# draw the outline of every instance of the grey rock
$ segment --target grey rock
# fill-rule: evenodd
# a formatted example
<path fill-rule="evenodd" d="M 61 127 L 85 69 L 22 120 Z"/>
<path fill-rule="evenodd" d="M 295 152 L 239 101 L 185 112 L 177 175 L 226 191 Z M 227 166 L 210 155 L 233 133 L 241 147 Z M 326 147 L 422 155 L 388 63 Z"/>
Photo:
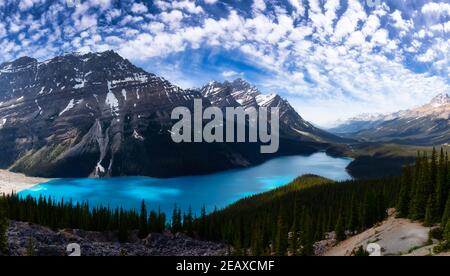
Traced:
<path fill-rule="evenodd" d="M 195 240 L 183 234 L 169 235 L 154 233 L 150 234 L 146 239 L 120 244 L 112 233 L 103 233 L 78 230 L 64 230 L 54 231 L 45 227 L 23 222 L 11 221 L 7 234 L 9 245 L 10 256 L 21 256 L 26 255 L 31 239 L 32 243 L 34 256 L 67 256 L 66 248 L 68 244 L 75 243 L 80 245 L 82 256 L 119 256 L 123 255 L 134 256 L 220 256 L 227 255 L 228 250 L 228 246 L 223 243 Z"/>

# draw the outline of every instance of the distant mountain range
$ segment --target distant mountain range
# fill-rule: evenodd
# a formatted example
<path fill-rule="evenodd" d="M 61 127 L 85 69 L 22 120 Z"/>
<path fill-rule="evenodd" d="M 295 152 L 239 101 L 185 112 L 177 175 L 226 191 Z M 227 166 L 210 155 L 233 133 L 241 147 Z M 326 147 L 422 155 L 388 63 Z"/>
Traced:
<path fill-rule="evenodd" d="M 363 141 L 391 142 L 395 143 L 415 145 L 437 145 L 448 144 L 450 141 L 450 96 L 446 94 L 440 94 L 431 100 L 431 102 L 419 107 L 390 114 L 384 115 L 360 116 L 351 119 L 343 123 L 337 127 L 329 130 L 331 132 L 346 137 L 351 137 Z"/>
<path fill-rule="evenodd" d="M 259 145 L 246 143 L 226 144 L 183 143 L 178 145 L 172 142 L 169 131 L 173 123 L 170 117 L 173 108 L 179 106 L 193 107 L 193 100 L 201 97 L 206 104 L 221 107 L 235 106 L 251 107 L 280 107 L 280 149 L 277 155 L 310 153 L 327 148 L 328 143 L 342 142 L 346 140 L 321 130 L 302 119 L 286 100 L 277 95 L 264 95 L 255 87 L 241 79 L 225 83 L 212 82 L 200 89 L 183 90 L 164 79 L 135 66 L 112 51 L 102 53 L 72 54 L 60 56 L 44 62 L 39 62 L 33 58 L 25 57 L 0 65 L 0 167 L 37 176 L 54 177 L 90 177 L 132 175 L 144 175 L 162 177 L 206 173 L 219 170 L 253 165 L 273 157 L 259 154 Z"/>

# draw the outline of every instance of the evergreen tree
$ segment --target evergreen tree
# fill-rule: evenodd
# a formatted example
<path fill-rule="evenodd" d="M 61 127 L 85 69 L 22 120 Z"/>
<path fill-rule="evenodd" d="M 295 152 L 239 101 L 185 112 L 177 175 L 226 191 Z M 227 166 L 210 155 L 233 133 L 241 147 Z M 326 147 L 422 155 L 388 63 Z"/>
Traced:
<path fill-rule="evenodd" d="M 177 207 L 175 204 L 172 218 L 172 225 L 171 229 L 172 233 L 176 233 L 181 232 L 182 228 L 182 222 L 181 213 L 181 209 L 177 208 Z"/>
<path fill-rule="evenodd" d="M 450 193 L 449 193 L 445 208 L 442 216 L 441 223 L 442 225 L 446 224 L 446 223 L 450 218 Z"/>
<path fill-rule="evenodd" d="M 352 256 L 359 257 L 365 257 L 370 256 L 370 253 L 365 250 L 363 246 L 360 246 L 357 250 L 352 253 Z"/>
<path fill-rule="evenodd" d="M 207 218 L 206 220 L 207 213 L 206 215 L 206 207 L 207 206 L 203 205 L 201 210 L 201 214 L 199 224 L 199 234 L 202 238 L 203 237 L 206 235 L 206 228 L 207 230 L 206 222 Z"/>
<path fill-rule="evenodd" d="M 436 203 L 435 210 L 435 216 L 440 213 L 444 211 L 446 198 L 444 190 L 445 191 L 447 184 L 446 185 L 447 179 L 447 162 L 445 154 L 444 156 L 444 151 L 442 147 L 440 153 L 438 171 L 436 187 L 436 195 L 435 199 Z"/>
<path fill-rule="evenodd" d="M 450 218 L 444 226 L 445 227 L 444 229 L 443 236 L 444 240 L 446 240 L 449 244 L 450 240 Z"/>
<path fill-rule="evenodd" d="M 346 239 L 345 230 L 343 224 L 343 222 L 342 215 L 340 214 L 337 221 L 335 228 L 336 239 L 338 242 Z"/>
<path fill-rule="evenodd" d="M 314 234 L 312 229 L 313 225 L 312 219 L 308 211 L 307 210 L 304 214 L 301 225 L 301 255 L 306 256 L 310 256 L 314 254 L 314 250 L 313 246 L 314 242 Z"/>
<path fill-rule="evenodd" d="M 277 230 L 275 242 L 275 255 L 278 256 L 282 256 L 286 255 L 287 249 L 287 241 L 288 235 L 285 224 L 282 217 L 280 215 L 278 218 L 277 226 Z"/>
<path fill-rule="evenodd" d="M 183 222 L 183 228 L 188 236 L 193 236 L 193 221 L 194 219 L 191 207 L 189 207 L 188 212 L 184 217 Z"/>
<path fill-rule="evenodd" d="M 432 196 L 430 196 L 427 203 L 424 220 L 424 225 L 428 227 L 431 226 L 432 226 L 434 220 L 433 217 L 433 208 L 434 208 Z"/>
<path fill-rule="evenodd" d="M 410 192 L 412 185 L 412 169 L 410 166 L 406 166 L 403 171 L 403 173 L 401 179 L 401 188 L 399 197 L 399 201 L 397 206 L 398 214 L 401 217 L 406 217 L 409 215 L 410 201 L 410 196 L 411 192 Z"/>
<path fill-rule="evenodd" d="M 0 256 L 3 256 L 8 255 L 8 245 L 7 234 L 8 224 L 9 226 L 8 220 L 6 216 L 5 206 L 5 202 L 0 197 Z"/>
<path fill-rule="evenodd" d="M 430 162 L 430 191 L 428 192 L 434 192 L 437 181 L 438 175 L 437 157 L 437 153 L 436 148 L 433 147 L 432 154 Z"/>
<path fill-rule="evenodd" d="M 242 245 L 242 238 L 240 234 L 240 231 L 236 231 L 233 243 L 233 254 L 231 255 L 238 256 L 242 256 L 244 255 L 243 250 L 244 252 L 244 249 Z"/>
<path fill-rule="evenodd" d="M 254 230 L 251 245 L 251 252 L 253 256 L 259 256 L 263 255 L 264 251 L 264 249 L 262 237 L 262 233 L 263 231 L 259 225 L 254 226 Z"/>
<path fill-rule="evenodd" d="M 291 229 L 291 230 L 289 233 L 289 249 L 291 253 L 293 256 L 297 256 L 298 255 L 299 247 L 299 239 L 298 230 L 294 225 Z"/>
<path fill-rule="evenodd" d="M 423 220 L 425 216 L 425 211 L 428 201 L 430 194 L 431 189 L 429 188 L 433 185 L 430 184 L 431 180 L 430 173 L 430 168 L 427 155 L 425 152 L 420 163 L 421 167 L 419 172 L 418 181 L 416 185 L 416 189 L 413 201 L 411 213 L 411 218 L 415 220 Z"/>
<path fill-rule="evenodd" d="M 347 229 L 351 231 L 355 231 L 358 227 L 358 219 L 357 221 L 358 215 L 358 205 L 355 199 L 355 195 L 353 193 L 352 197 L 351 201 L 352 201 L 350 208 Z"/>
<path fill-rule="evenodd" d="M 142 200 L 141 207 L 139 225 L 139 232 L 138 234 L 139 238 L 143 239 L 147 237 L 149 233 L 148 228 L 148 218 L 146 206 L 144 200 Z"/>
<path fill-rule="evenodd" d="M 126 218 L 124 210 L 121 208 L 120 207 L 119 219 L 119 223 L 118 238 L 121 243 L 124 243 L 128 241 L 129 235 L 129 228 L 127 218 Z"/>

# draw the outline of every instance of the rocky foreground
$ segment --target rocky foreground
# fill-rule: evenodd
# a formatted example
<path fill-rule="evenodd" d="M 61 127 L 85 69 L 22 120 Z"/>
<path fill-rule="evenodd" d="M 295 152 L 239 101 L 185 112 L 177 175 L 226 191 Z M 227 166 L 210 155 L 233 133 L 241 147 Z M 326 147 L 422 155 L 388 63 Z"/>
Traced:
<path fill-rule="evenodd" d="M 193 256 L 219 256 L 228 254 L 228 248 L 227 244 L 195 240 L 183 234 L 163 234 L 153 233 L 143 240 L 137 238 L 136 233 L 131 234 L 130 242 L 120 244 L 112 233 L 103 233 L 78 230 L 66 230 L 54 231 L 45 227 L 28 223 L 11 221 L 7 234 L 9 243 L 10 256 L 24 256 L 29 255 L 32 247 L 32 255 L 37 256 L 66 256 L 70 253 L 66 253 L 67 245 L 72 243 L 76 243 L 80 245 L 82 256 Z"/>

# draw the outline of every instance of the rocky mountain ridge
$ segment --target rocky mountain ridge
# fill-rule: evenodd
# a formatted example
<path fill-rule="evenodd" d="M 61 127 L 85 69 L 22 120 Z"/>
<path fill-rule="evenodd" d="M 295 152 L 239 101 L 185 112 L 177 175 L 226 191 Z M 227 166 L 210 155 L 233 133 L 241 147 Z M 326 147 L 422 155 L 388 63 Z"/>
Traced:
<path fill-rule="evenodd" d="M 262 156 L 259 152 L 259 145 L 247 143 L 239 144 L 204 144 L 194 143 L 174 144 L 169 133 L 174 122 L 169 118 L 174 107 L 183 106 L 193 109 L 193 99 L 201 98 L 206 106 L 213 105 L 221 107 L 230 106 L 281 107 L 281 146 L 277 155 L 306 154 L 325 148 L 326 143 L 343 140 L 335 136 L 318 129 L 307 122 L 283 99 L 277 95 L 265 96 L 243 79 L 222 84 L 212 83 L 199 90 L 184 90 L 157 76 L 137 67 L 113 51 L 101 53 L 78 54 L 72 53 L 42 62 L 26 57 L 0 65 L 0 168 L 5 168 L 35 176 L 50 177 L 93 177 L 135 175 L 143 175 L 161 177 L 206 173 L 225 169 L 248 166 L 260 163 L 273 156 Z"/>
<path fill-rule="evenodd" d="M 379 115 L 364 119 L 358 118 L 350 120 L 336 128 L 330 130 L 331 132 L 340 134 L 345 137 L 352 137 L 363 141 L 392 142 L 404 144 L 421 145 L 431 145 L 448 144 L 450 140 L 450 96 L 445 93 L 436 96 L 427 104 L 414 108 L 385 115 Z"/>

